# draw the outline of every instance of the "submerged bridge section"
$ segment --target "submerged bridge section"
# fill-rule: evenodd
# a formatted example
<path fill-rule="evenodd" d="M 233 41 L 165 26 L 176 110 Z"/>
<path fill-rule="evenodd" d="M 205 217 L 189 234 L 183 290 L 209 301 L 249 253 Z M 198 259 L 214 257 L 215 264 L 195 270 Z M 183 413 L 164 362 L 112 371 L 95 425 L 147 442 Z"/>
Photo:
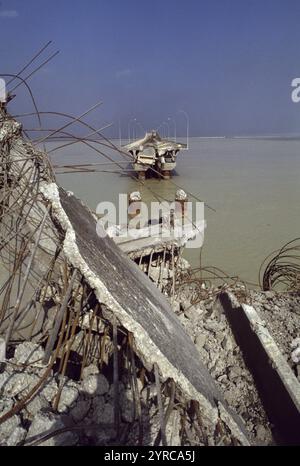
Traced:
<path fill-rule="evenodd" d="M 183 143 L 179 143 L 162 138 L 157 131 L 153 131 L 146 134 L 144 138 L 132 142 L 122 147 L 133 156 L 133 168 L 137 173 L 140 179 L 145 179 L 147 173 L 151 175 L 158 175 L 165 179 L 170 178 L 172 170 L 174 170 L 176 166 L 176 158 L 179 151 L 187 148 L 187 145 Z"/>

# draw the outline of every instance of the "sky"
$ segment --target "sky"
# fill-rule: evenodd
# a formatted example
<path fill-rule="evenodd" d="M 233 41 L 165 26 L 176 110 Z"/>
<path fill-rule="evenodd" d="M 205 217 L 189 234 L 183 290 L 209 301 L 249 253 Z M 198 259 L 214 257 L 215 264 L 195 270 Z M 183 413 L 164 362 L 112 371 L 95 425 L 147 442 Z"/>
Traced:
<path fill-rule="evenodd" d="M 108 132 L 109 136 L 117 135 L 120 127 L 123 138 L 127 136 L 129 127 L 141 133 L 143 129 L 156 129 L 164 122 L 161 130 L 172 135 L 176 122 L 177 134 L 185 135 L 188 115 L 190 136 L 220 136 L 300 133 L 300 104 L 293 103 L 291 97 L 291 81 L 300 75 L 300 0 L 27 0 L 1 0 L 0 5 L 0 73 L 17 73 L 46 42 L 53 41 L 42 56 L 46 59 L 53 51 L 60 50 L 58 56 L 28 80 L 40 110 L 66 112 L 78 116 L 99 101 L 103 102 L 102 106 L 86 118 L 98 128 L 109 123 L 115 124 Z M 10 107 L 13 113 L 32 112 L 32 104 L 24 86 L 19 86 Z M 40 58 L 21 76 L 25 76 L 44 59 Z"/>

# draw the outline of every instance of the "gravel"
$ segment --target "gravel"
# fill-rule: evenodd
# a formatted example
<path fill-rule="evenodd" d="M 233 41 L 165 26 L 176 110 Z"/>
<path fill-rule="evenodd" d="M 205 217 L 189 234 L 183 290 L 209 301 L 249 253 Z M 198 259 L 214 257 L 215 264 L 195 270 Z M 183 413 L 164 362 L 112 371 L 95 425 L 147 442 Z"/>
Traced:
<path fill-rule="evenodd" d="M 189 300 L 192 294 L 190 288 L 186 286 L 181 288 L 178 298 L 180 305 L 181 312 L 179 318 L 186 331 L 194 341 L 202 360 L 219 387 L 230 407 L 241 416 L 251 436 L 254 443 L 264 445 L 273 444 L 272 432 L 264 409 L 255 386 L 253 378 L 245 363 L 241 352 L 236 342 L 228 322 L 221 308 L 213 296 L 196 304 L 192 304 Z M 265 429 L 262 437 L 262 430 L 257 427 L 261 426 Z"/>
<path fill-rule="evenodd" d="M 82 370 L 82 381 L 75 381 L 66 377 L 62 389 L 57 413 L 53 411 L 53 401 L 58 391 L 58 376 L 52 374 L 39 392 L 19 414 L 15 414 L 0 426 L 0 445 L 17 445 L 23 442 L 27 444 L 49 433 L 78 423 L 86 427 L 82 430 L 69 430 L 44 440 L 42 445 L 104 445 L 112 443 L 116 434 L 113 427 L 114 421 L 114 387 L 94 363 Z M 199 352 L 199 356 L 207 367 L 231 408 L 241 416 L 254 444 L 269 445 L 274 443 L 269 422 L 259 397 L 251 374 L 245 364 L 225 316 L 213 296 L 196 304 L 189 301 L 192 294 L 189 287 L 183 287 L 173 307 L 181 323 L 194 342 Z M 299 361 L 300 355 L 300 297 L 295 295 L 287 297 L 279 296 L 272 292 L 262 293 L 251 291 L 247 298 L 260 314 L 299 379 L 300 375 Z M 44 353 L 43 349 L 37 344 L 25 342 L 17 346 L 13 358 L 9 360 L 0 376 L 0 416 L 10 410 L 16 401 L 22 399 L 40 379 L 45 370 L 40 363 Z M 143 445 L 151 445 L 156 440 L 160 429 L 156 385 L 150 380 L 143 384 L 139 378 L 137 382 L 141 394 L 142 422 L 144 429 Z M 139 436 L 138 423 L 133 417 L 134 400 L 125 374 L 119 384 L 119 396 L 121 412 L 120 428 L 131 425 L 128 444 L 136 444 Z M 175 409 L 170 414 L 166 427 L 166 434 L 169 445 L 180 445 L 181 413 Z M 193 426 L 189 425 L 186 432 L 190 444 L 199 444 L 199 437 Z M 169 400 L 165 395 L 163 402 L 166 410 Z M 205 443 L 214 444 L 214 438 L 207 438 Z"/>
<path fill-rule="evenodd" d="M 250 298 L 253 306 L 265 323 L 267 328 L 273 337 L 279 348 L 297 377 L 299 381 L 300 345 L 300 295 L 297 293 L 277 293 L 270 291 L 264 292 L 250 291 Z"/>

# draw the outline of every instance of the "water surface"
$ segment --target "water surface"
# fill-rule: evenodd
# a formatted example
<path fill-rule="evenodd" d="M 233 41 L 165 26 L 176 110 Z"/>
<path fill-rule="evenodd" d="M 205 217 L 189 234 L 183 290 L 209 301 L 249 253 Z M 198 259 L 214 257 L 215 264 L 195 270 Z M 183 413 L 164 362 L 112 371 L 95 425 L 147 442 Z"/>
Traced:
<path fill-rule="evenodd" d="M 87 173 L 57 175 L 58 182 L 67 189 L 72 191 L 86 202 L 94 211 L 98 203 L 104 200 L 118 202 L 118 194 L 137 190 L 141 191 L 143 199 L 147 202 L 154 200 L 154 196 L 147 188 L 169 200 L 173 200 L 176 189 L 172 181 L 195 194 L 217 211 L 205 210 L 207 224 L 202 255 L 202 264 L 218 266 L 233 275 L 238 275 L 245 280 L 257 282 L 258 270 L 261 263 L 267 254 L 280 247 L 286 242 L 298 236 L 300 231 L 300 182 L 300 140 L 242 139 L 218 139 L 190 138 L 189 150 L 179 153 L 176 172 L 171 181 L 155 179 L 146 180 L 145 186 L 140 185 L 126 174 L 114 173 Z M 59 164 L 104 162 L 106 160 L 84 145 L 76 144 L 53 154 L 53 161 Z M 186 250 L 185 255 L 195 267 L 199 264 L 199 250 Z M 100 166 L 104 170 L 117 170 L 112 165 Z"/>

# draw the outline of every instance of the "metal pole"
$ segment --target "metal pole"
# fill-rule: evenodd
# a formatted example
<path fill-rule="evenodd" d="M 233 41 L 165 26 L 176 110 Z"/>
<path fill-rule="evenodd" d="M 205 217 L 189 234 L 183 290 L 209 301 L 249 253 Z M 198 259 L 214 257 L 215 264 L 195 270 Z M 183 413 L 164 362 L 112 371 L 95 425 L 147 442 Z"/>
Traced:
<path fill-rule="evenodd" d="M 166 125 L 168 129 L 167 136 L 169 139 L 169 127 L 168 123 L 164 122 L 163 122 L 161 126 L 164 127 L 162 126 Z"/>
<path fill-rule="evenodd" d="M 187 124 L 187 149 L 189 149 L 189 118 L 188 113 L 183 110 L 181 110 L 177 113 L 183 113 L 185 116 Z"/>
<path fill-rule="evenodd" d="M 118 121 L 119 131 L 119 144 L 121 148 L 122 143 L 121 128 L 120 119 L 120 117 Z"/>
<path fill-rule="evenodd" d="M 128 141 L 130 144 L 130 120 L 128 123 Z"/>
<path fill-rule="evenodd" d="M 131 142 L 131 123 L 134 121 L 136 121 L 136 118 L 133 118 L 129 120 L 128 125 L 128 141 Z M 134 131 L 133 133 L 133 139 L 134 137 Z"/>
<path fill-rule="evenodd" d="M 173 122 L 174 127 L 174 131 L 175 143 L 177 140 L 177 127 L 176 122 L 174 118 L 169 117 L 168 120 Z"/>
<path fill-rule="evenodd" d="M 146 133 L 146 132 L 144 128 L 141 123 L 137 120 L 136 119 L 136 124 L 137 126 L 138 124 L 142 131 L 142 135 L 144 133 Z"/>

